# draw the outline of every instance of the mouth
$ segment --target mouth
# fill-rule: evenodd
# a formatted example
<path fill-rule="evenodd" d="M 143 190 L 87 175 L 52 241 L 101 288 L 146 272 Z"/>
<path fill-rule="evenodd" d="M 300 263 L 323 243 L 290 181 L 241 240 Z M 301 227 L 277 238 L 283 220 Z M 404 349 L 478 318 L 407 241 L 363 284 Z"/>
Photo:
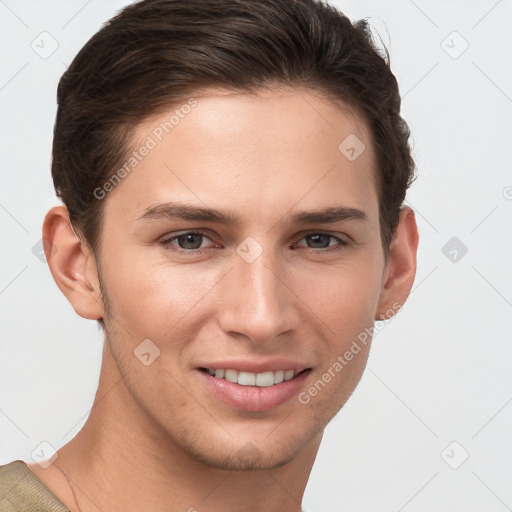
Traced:
<path fill-rule="evenodd" d="M 311 372 L 313 368 L 269 370 L 257 372 L 252 372 L 230 368 L 214 368 L 200 367 L 199 370 L 206 388 L 216 398 L 228 405 L 239 410 L 255 412 L 267 411 L 291 401 L 292 398 L 298 394 L 304 385 L 304 381 Z"/>
<path fill-rule="evenodd" d="M 243 386 L 269 387 L 291 380 L 301 373 L 308 370 L 307 369 L 297 372 L 293 369 L 286 369 L 274 371 L 268 371 L 256 373 L 245 371 L 240 371 L 230 368 L 226 369 L 200 368 L 201 371 L 206 372 L 211 376 L 219 379 L 223 379 L 229 382 Z"/>

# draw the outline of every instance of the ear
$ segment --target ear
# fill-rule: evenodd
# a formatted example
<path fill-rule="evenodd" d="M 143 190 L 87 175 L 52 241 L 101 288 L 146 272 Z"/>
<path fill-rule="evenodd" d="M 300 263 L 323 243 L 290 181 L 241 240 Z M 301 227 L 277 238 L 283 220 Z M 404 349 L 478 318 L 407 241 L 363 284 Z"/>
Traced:
<path fill-rule="evenodd" d="M 84 318 L 96 320 L 103 317 L 103 313 L 97 268 L 95 258 L 85 243 L 79 240 L 71 225 L 67 208 L 63 206 L 56 206 L 49 210 L 45 218 L 43 226 L 43 245 L 47 262 L 56 284 L 69 301 L 77 314 Z"/>
<path fill-rule="evenodd" d="M 404 206 L 400 211 L 399 220 L 394 237 L 390 245 L 390 255 L 383 276 L 380 296 L 375 320 L 384 320 L 395 315 L 403 305 L 408 297 L 416 275 L 416 260 L 419 237 L 414 212 L 410 207 Z"/>

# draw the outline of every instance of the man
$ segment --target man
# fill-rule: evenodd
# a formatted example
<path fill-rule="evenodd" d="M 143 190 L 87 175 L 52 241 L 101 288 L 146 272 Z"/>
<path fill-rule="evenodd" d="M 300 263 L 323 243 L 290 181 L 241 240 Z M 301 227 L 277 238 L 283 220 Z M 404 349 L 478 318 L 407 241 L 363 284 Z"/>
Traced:
<path fill-rule="evenodd" d="M 3 510 L 19 510 L 28 503 L 41 510 L 100 511 L 300 511 L 303 493 L 326 426 L 345 403 L 360 379 L 367 360 L 373 323 L 392 317 L 406 300 L 414 281 L 418 235 L 413 210 L 402 205 L 414 171 L 397 84 L 387 61 L 375 48 L 365 22 L 352 23 L 331 6 L 311 0 L 239 0 L 207 1 L 147 0 L 129 5 L 105 25 L 81 50 L 59 82 L 52 166 L 55 189 L 65 205 L 51 208 L 44 221 L 45 252 L 54 280 L 80 316 L 100 322 L 105 334 L 100 381 L 93 408 L 82 430 L 45 464 L 17 460 L 3 467 Z M 15 490 L 14 480 L 27 483 Z"/>

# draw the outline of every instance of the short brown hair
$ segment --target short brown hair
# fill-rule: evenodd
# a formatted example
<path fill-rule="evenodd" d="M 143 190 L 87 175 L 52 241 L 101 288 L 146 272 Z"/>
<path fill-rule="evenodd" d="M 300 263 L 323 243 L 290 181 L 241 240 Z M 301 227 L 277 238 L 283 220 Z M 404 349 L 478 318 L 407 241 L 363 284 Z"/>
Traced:
<path fill-rule="evenodd" d="M 352 22 L 338 10 L 324 1 L 315 0 L 143 0 L 125 7 L 110 20 L 84 45 L 60 80 L 57 95 L 58 106 L 53 139 L 52 174 L 56 192 L 68 209 L 71 222 L 94 252 L 99 248 L 103 202 L 93 194 L 122 165 L 130 151 L 131 135 L 138 124 L 204 89 L 217 86 L 238 91 L 253 92 L 276 85 L 313 88 L 363 114 L 372 135 L 378 165 L 379 211 L 382 245 L 386 260 L 407 189 L 413 181 L 415 168 L 409 145 L 409 128 L 400 114 L 401 100 L 396 79 L 390 69 L 388 49 L 378 50 L 366 19 Z"/>

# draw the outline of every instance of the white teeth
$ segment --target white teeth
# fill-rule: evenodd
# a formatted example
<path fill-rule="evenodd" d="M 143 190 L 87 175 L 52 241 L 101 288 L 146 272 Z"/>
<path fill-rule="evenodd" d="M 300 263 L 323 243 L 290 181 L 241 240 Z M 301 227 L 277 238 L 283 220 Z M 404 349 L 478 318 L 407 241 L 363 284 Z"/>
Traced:
<path fill-rule="evenodd" d="M 256 374 L 255 378 L 255 382 L 257 386 L 262 387 L 266 387 L 274 385 L 274 372 L 270 371 L 262 373 L 260 373 Z"/>
<path fill-rule="evenodd" d="M 238 384 L 243 385 L 249 385 L 254 386 L 256 383 L 256 374 L 248 372 L 240 371 L 238 377 Z"/>
<path fill-rule="evenodd" d="M 274 382 L 275 384 L 280 383 L 284 381 L 284 370 L 280 370 L 275 372 L 274 373 Z"/>
<path fill-rule="evenodd" d="M 284 380 L 286 381 L 291 380 L 294 376 L 294 371 L 292 370 L 286 370 L 284 373 Z"/>
<path fill-rule="evenodd" d="M 238 372 L 235 370 L 231 369 L 227 369 L 226 371 L 225 369 L 225 374 L 224 378 L 230 382 L 235 383 L 237 383 L 238 379 Z"/>
<path fill-rule="evenodd" d="M 295 376 L 295 370 L 287 370 L 269 371 L 260 373 L 256 373 L 241 371 L 239 372 L 233 369 L 208 369 L 209 374 L 218 378 L 223 378 L 230 382 L 245 386 L 250 386 L 267 387 L 293 379 Z"/>

